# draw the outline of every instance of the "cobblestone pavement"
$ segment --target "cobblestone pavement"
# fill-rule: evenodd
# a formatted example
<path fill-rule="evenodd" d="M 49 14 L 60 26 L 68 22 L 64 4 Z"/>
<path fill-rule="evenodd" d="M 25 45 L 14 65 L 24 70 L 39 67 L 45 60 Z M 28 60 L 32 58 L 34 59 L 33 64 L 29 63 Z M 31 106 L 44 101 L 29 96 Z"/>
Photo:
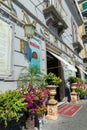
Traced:
<path fill-rule="evenodd" d="M 43 125 L 42 130 L 87 130 L 87 100 L 82 100 L 77 103 L 80 104 L 83 106 L 73 117 L 69 117 L 61 115 L 58 116 L 58 120 L 54 121 L 50 120 L 46 120 L 45 124 Z"/>

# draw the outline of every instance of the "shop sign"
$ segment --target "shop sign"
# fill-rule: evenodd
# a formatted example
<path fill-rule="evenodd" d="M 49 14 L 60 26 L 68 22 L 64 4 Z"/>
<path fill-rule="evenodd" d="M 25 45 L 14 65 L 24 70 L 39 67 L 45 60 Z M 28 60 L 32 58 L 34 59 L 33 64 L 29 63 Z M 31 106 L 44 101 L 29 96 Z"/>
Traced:
<path fill-rule="evenodd" d="M 41 46 L 40 48 L 40 42 L 37 40 L 33 38 L 31 38 L 29 44 L 29 57 L 30 65 L 29 63 L 30 67 L 37 66 L 40 70 L 40 50 Z"/>

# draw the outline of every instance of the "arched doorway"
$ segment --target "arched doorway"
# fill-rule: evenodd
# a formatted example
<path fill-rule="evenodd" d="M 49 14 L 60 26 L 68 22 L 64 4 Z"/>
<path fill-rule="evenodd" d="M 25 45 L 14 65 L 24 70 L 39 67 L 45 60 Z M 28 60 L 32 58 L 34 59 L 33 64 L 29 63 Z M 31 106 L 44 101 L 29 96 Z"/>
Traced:
<path fill-rule="evenodd" d="M 51 54 L 47 51 L 47 73 L 53 72 L 52 73 L 56 74 L 56 76 L 59 76 L 62 80 L 63 81 L 64 81 L 63 67 L 62 66 L 61 62 Z M 58 101 L 61 101 L 64 97 L 65 93 L 64 86 L 64 82 L 63 82 L 58 86 L 60 87 L 57 87 L 57 92 L 56 90 L 57 93 L 55 97 Z"/>

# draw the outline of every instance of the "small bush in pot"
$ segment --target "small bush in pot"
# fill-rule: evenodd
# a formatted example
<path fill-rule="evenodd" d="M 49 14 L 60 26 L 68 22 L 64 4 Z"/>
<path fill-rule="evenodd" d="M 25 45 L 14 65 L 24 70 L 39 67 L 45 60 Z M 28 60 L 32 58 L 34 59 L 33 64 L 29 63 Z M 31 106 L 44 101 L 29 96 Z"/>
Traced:
<path fill-rule="evenodd" d="M 3 122 L 6 127 L 10 121 L 14 119 L 17 121 L 19 120 L 21 113 L 23 113 L 25 111 L 24 108 L 26 104 L 27 103 L 25 103 L 23 98 L 21 98 L 21 95 L 19 91 L 18 90 L 14 90 L 10 91 L 12 90 L 8 90 L 5 92 L 0 94 L 0 122 Z"/>
<path fill-rule="evenodd" d="M 76 83 L 77 82 L 77 78 L 73 76 L 70 76 L 68 79 L 68 81 L 71 83 L 69 84 Z"/>
<path fill-rule="evenodd" d="M 84 90 L 83 89 L 82 87 L 76 87 L 76 90 L 74 90 L 78 93 L 76 94 L 79 94 L 80 97 L 84 96 L 82 95 Z"/>
<path fill-rule="evenodd" d="M 60 83 L 62 82 L 61 78 L 56 76 L 54 73 L 51 72 L 47 74 L 44 78 L 45 78 L 45 83 L 46 81 L 47 85 L 56 85 L 56 86 Z"/>

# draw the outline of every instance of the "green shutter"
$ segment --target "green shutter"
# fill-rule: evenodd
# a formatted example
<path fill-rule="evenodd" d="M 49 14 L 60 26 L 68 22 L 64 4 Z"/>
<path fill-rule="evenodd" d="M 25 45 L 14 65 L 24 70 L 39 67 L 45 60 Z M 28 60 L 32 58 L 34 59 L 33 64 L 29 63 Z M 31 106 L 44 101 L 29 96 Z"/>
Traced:
<path fill-rule="evenodd" d="M 82 6 L 83 10 L 87 9 L 87 2 L 86 2 L 82 4 Z"/>

